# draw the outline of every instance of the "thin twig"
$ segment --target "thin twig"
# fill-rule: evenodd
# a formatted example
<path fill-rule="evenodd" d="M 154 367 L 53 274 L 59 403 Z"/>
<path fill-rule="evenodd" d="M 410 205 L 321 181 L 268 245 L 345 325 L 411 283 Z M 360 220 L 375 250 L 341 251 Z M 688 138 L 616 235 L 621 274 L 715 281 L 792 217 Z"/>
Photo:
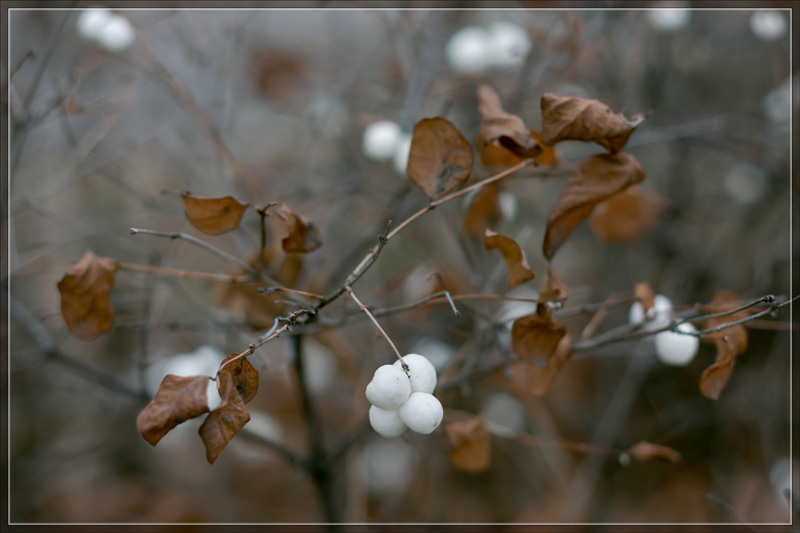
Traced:
<path fill-rule="evenodd" d="M 346 290 L 355 303 L 359 306 L 360 310 L 364 312 L 370 319 L 389 344 L 400 361 L 403 368 L 407 371 L 408 367 L 394 343 L 369 310 L 357 297 L 353 292 L 351 287 L 347 286 Z"/>
<path fill-rule="evenodd" d="M 238 266 L 252 276 L 257 274 L 256 270 L 231 254 L 193 236 L 180 232 L 162 232 L 145 229 L 130 228 L 131 235 L 142 234 L 150 235 L 174 239 L 181 239 L 196 245 L 208 251 L 222 259 Z"/>
<path fill-rule="evenodd" d="M 229 283 L 242 283 L 253 279 L 249 276 L 245 275 L 235 276 L 224 274 L 188 271 L 179 269 L 174 269 L 149 265 L 125 263 L 119 263 L 119 268 L 122 270 L 146 272 L 148 273 L 186 278 L 205 279 Z"/>
<path fill-rule="evenodd" d="M 271 294 L 275 292 L 284 292 L 292 294 L 297 294 L 303 296 L 320 300 L 323 300 L 324 297 L 321 295 L 309 292 L 299 290 L 291 289 L 284 287 L 268 287 L 266 288 L 259 288 L 258 290 L 261 294 L 266 295 Z M 291 302 L 295 304 L 298 302 Z"/>

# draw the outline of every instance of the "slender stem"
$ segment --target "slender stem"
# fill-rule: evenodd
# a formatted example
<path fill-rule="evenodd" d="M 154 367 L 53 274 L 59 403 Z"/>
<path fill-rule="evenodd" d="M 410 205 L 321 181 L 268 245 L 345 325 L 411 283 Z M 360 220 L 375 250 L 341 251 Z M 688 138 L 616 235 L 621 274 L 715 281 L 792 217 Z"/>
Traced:
<path fill-rule="evenodd" d="M 257 274 L 256 270 L 231 254 L 193 236 L 180 232 L 162 232 L 144 229 L 130 228 L 130 232 L 134 235 L 139 234 L 143 234 L 175 239 L 181 239 L 196 245 L 208 251 L 224 260 L 240 267 L 252 276 Z"/>
<path fill-rule="evenodd" d="M 268 295 L 277 292 L 284 292 L 293 294 L 297 294 L 303 296 L 320 300 L 325 299 L 321 295 L 309 292 L 286 288 L 287 287 L 270 287 L 266 288 L 261 288 L 257 290 L 264 295 Z"/>
<path fill-rule="evenodd" d="M 388 335 L 369 310 L 357 297 L 353 292 L 351 287 L 347 286 L 346 290 L 355 303 L 359 306 L 360 310 L 364 312 L 370 319 L 389 344 L 400 361 L 402 367 L 406 370 L 408 370 L 408 366 L 404 361 L 400 353 Z"/>
<path fill-rule="evenodd" d="M 119 263 L 119 268 L 123 270 L 146 272 L 148 273 L 172 276 L 183 278 L 207 279 L 217 281 L 231 283 L 241 283 L 251 280 L 250 276 L 245 275 L 235 276 L 215 273 L 197 272 L 146 265 L 126 263 Z"/>

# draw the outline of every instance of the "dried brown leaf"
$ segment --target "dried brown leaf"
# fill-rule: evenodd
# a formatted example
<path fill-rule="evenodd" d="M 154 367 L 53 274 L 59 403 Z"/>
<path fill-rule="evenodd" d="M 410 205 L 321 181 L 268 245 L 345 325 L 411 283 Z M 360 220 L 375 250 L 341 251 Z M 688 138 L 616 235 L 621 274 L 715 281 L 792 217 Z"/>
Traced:
<path fill-rule="evenodd" d="M 455 467 L 466 472 L 475 473 L 483 472 L 489 468 L 491 461 L 491 441 L 490 434 L 486 429 L 482 417 L 475 417 L 461 422 L 454 422 L 446 425 L 445 430 L 453 448 L 448 454 L 448 458 Z"/>
<path fill-rule="evenodd" d="M 549 358 L 546 366 L 540 367 L 529 365 L 527 369 L 528 371 L 528 386 L 529 390 L 535 397 L 545 397 L 551 388 L 556 376 L 565 363 L 568 361 L 571 355 L 571 342 L 568 335 L 564 335 L 559 342 L 552 357 Z"/>
<path fill-rule="evenodd" d="M 604 146 L 612 153 L 620 151 L 634 130 L 644 119 L 644 115 L 637 115 L 629 119 L 620 114 L 613 114 L 608 106 L 598 101 L 576 97 L 564 97 L 551 94 L 543 94 L 541 101 L 542 123 L 542 141 L 549 146 L 565 140 L 576 140 L 599 143 Z"/>
<path fill-rule="evenodd" d="M 568 295 L 566 286 L 555 273 L 550 264 L 549 263 L 544 283 L 540 291 L 540 298 L 553 301 L 565 301 Z"/>
<path fill-rule="evenodd" d="M 115 315 L 109 298 L 115 282 L 115 276 L 120 264 L 111 258 L 97 256 L 88 250 L 75 265 L 71 266 L 58 284 L 61 297 L 61 308 L 62 314 L 72 334 L 83 340 L 92 340 L 113 327 L 115 320 Z"/>
<path fill-rule="evenodd" d="M 205 198 L 193 196 L 188 192 L 182 192 L 181 195 L 184 205 L 186 216 L 193 226 L 202 232 L 209 235 L 219 235 L 234 230 L 239 224 L 248 205 L 239 202 L 231 196 L 219 198 Z"/>
<path fill-rule="evenodd" d="M 715 362 L 704 370 L 699 381 L 699 388 L 702 394 L 708 398 L 713 400 L 717 400 L 728 381 L 732 373 L 737 354 L 735 350 L 733 342 L 727 338 L 716 339 L 717 353 Z"/>
<path fill-rule="evenodd" d="M 438 117 L 430 119 L 424 119 L 417 123 L 414 129 L 407 168 L 408 177 L 432 199 L 448 193 L 459 187 L 467 181 L 471 174 L 473 165 L 473 156 L 472 147 L 455 126 L 444 118 Z"/>
<path fill-rule="evenodd" d="M 610 243 L 633 242 L 649 234 L 660 216 L 663 204 L 655 195 L 645 194 L 637 187 L 631 187 L 598 204 L 590 217 L 590 227 L 598 239 L 604 242 Z"/>
<path fill-rule="evenodd" d="M 485 145 L 490 145 L 495 142 L 520 158 L 534 157 L 540 153 L 541 149 L 520 117 L 504 111 L 498 96 L 492 88 L 486 85 L 480 85 L 477 90 L 477 96 L 481 118 L 480 137 Z"/>
<path fill-rule="evenodd" d="M 162 381 L 157 392 L 152 400 L 137 417 L 137 427 L 146 441 L 155 446 L 162 437 L 179 424 L 208 412 L 207 389 L 209 378 L 201 375 L 185 377 L 168 374 Z"/>
<path fill-rule="evenodd" d="M 498 224 L 502 221 L 503 217 L 498 195 L 499 187 L 497 183 L 491 183 L 478 189 L 472 197 L 468 206 L 461 219 L 461 224 L 464 231 L 468 236 L 476 240 L 483 239 L 486 229 L 490 226 Z"/>
<path fill-rule="evenodd" d="M 651 443 L 647 441 L 641 441 L 628 449 L 627 452 L 631 457 L 641 461 L 645 461 L 655 459 L 661 459 L 676 463 L 681 460 L 681 453 L 670 447 Z"/>
<path fill-rule="evenodd" d="M 748 343 L 748 337 L 746 328 L 742 323 L 722 330 L 718 332 L 712 333 L 705 335 L 706 338 L 713 339 L 727 338 L 731 345 L 735 356 L 740 354 L 746 351 Z M 724 290 L 716 290 L 713 295 L 708 310 L 709 314 L 721 313 L 731 311 L 742 306 L 742 302 L 736 294 L 730 291 Z M 704 329 L 710 329 L 727 323 L 734 322 L 746 318 L 750 315 L 746 309 L 733 314 L 721 317 L 707 319 L 704 325 Z"/>
<path fill-rule="evenodd" d="M 246 404 L 257 394 L 259 382 L 259 376 L 258 372 L 245 356 L 231 363 L 225 364 L 230 360 L 239 355 L 234 352 L 223 360 L 220 366 L 224 365 L 220 373 L 227 373 L 231 375 L 235 387 L 242 397 L 243 402 Z"/>
<path fill-rule="evenodd" d="M 564 243 L 575 228 L 590 215 L 595 206 L 613 195 L 643 180 L 644 172 L 638 161 L 629 154 L 621 152 L 613 155 L 605 154 L 597 155 L 585 160 L 576 170 L 576 175 L 568 182 L 561 196 L 549 213 L 543 245 L 543 254 L 547 259 L 551 259 L 560 246 Z"/>
<path fill-rule="evenodd" d="M 508 274 L 508 284 L 510 290 L 518 285 L 535 277 L 534 273 L 530 268 L 525 254 L 519 244 L 509 237 L 498 234 L 486 228 L 485 232 L 484 243 L 486 250 L 500 249 L 506 263 Z"/>
<path fill-rule="evenodd" d="M 497 141 L 486 144 L 478 133 L 475 143 L 481 158 L 481 164 L 487 167 L 502 167 L 507 168 L 519 164 L 524 158 L 516 155 Z M 544 145 L 541 142 L 539 134 L 534 130 L 529 130 L 530 134 L 534 140 L 540 146 L 540 153 L 533 156 L 536 166 L 555 166 L 558 162 L 557 154 L 554 147 Z"/>
<path fill-rule="evenodd" d="M 513 322 L 511 334 L 512 338 L 512 348 L 515 354 L 528 363 L 540 367 L 545 367 L 555 352 L 561 340 L 566 334 L 565 327 L 553 319 L 547 306 L 543 304 L 538 304 L 536 313 L 519 318 Z"/>
<path fill-rule="evenodd" d="M 322 246 L 321 236 L 317 227 L 309 218 L 294 213 L 285 203 L 281 203 L 274 211 L 287 225 L 289 232 L 287 236 L 281 240 L 283 249 L 286 253 L 306 253 L 317 249 Z"/>
<path fill-rule="evenodd" d="M 647 282 L 640 282 L 635 284 L 634 292 L 634 296 L 641 301 L 645 313 L 647 313 L 654 305 L 655 292 Z"/>
<path fill-rule="evenodd" d="M 221 452 L 241 428 L 250 420 L 250 416 L 244 405 L 243 398 L 234 384 L 232 376 L 228 373 L 222 372 L 218 377 L 219 390 L 222 401 L 219 406 L 210 413 L 199 429 L 200 436 L 206 448 L 208 462 L 212 465 Z"/>

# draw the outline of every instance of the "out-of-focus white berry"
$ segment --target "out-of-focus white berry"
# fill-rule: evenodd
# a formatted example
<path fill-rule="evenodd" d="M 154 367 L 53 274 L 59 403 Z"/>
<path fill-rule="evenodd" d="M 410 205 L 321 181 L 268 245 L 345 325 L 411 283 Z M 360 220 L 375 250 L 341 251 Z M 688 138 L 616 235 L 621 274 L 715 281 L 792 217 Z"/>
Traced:
<path fill-rule="evenodd" d="M 655 348 L 657 357 L 662 363 L 672 366 L 684 366 L 690 363 L 694 358 L 697 353 L 699 345 L 699 338 L 692 335 L 686 335 L 671 331 L 664 331 L 655 335 Z M 678 325 L 677 330 L 690 333 L 696 333 L 696 329 L 692 324 L 687 322 Z"/>
<path fill-rule="evenodd" d="M 403 360 L 409 368 L 408 375 L 410 379 L 411 392 L 423 392 L 431 394 L 434 390 L 437 383 L 437 374 L 435 369 L 431 362 L 424 356 L 419 354 L 412 353 L 403 356 Z M 392 366 L 402 370 L 401 360 L 397 360 Z"/>
<path fill-rule="evenodd" d="M 642 303 L 637 301 L 633 303 L 629 309 L 628 318 L 629 324 L 634 325 L 641 324 L 645 322 L 645 316 L 644 307 Z"/>
<path fill-rule="evenodd" d="M 437 371 L 441 371 L 454 356 L 454 350 L 452 346 L 433 337 L 426 336 L 419 339 L 412 346 L 412 352 L 417 353 L 425 353 L 428 359 Z"/>
<path fill-rule="evenodd" d="M 742 161 L 732 166 L 725 177 L 724 184 L 725 189 L 729 196 L 734 199 L 737 203 L 745 205 L 750 204 L 756 201 L 763 195 L 766 176 L 763 170 L 756 166 L 746 162 Z"/>
<path fill-rule="evenodd" d="M 673 311 L 673 305 L 670 299 L 663 295 L 657 294 L 654 298 L 654 305 L 649 312 L 650 318 L 654 319 L 658 322 L 665 322 L 671 319 Z"/>
<path fill-rule="evenodd" d="M 443 418 L 443 409 L 441 404 L 437 398 L 430 394 L 422 392 L 415 392 L 399 407 L 399 415 L 403 422 L 411 429 L 416 432 L 423 434 L 429 434 L 435 430 L 439 425 Z"/>
<path fill-rule="evenodd" d="M 787 24 L 784 16 L 781 12 L 768 10 L 756 11 L 750 18 L 749 25 L 753 34 L 760 39 L 767 41 L 777 40 L 786 34 Z"/>
<path fill-rule="evenodd" d="M 378 161 L 386 161 L 392 158 L 395 152 L 395 148 L 398 140 L 401 134 L 401 128 L 397 123 L 386 120 L 371 123 L 364 131 L 362 148 L 365 155 L 369 158 Z"/>
<path fill-rule="evenodd" d="M 401 132 L 396 143 L 393 155 L 393 162 L 394 170 L 400 175 L 407 178 L 407 168 L 410 152 L 412 140 L 412 135 L 405 132 Z"/>
<path fill-rule="evenodd" d="M 304 344 L 305 351 L 304 378 L 310 391 L 314 393 L 320 393 L 330 389 L 338 383 L 338 369 L 336 356 L 329 348 L 317 342 L 312 339 L 308 339 Z"/>
<path fill-rule="evenodd" d="M 790 503 L 784 494 L 784 490 L 791 489 L 793 484 L 795 493 L 791 496 L 797 501 L 798 485 L 800 482 L 800 461 L 784 456 L 775 461 L 769 471 L 769 481 L 774 491 L 776 498 L 786 504 Z"/>
<path fill-rule="evenodd" d="M 451 68 L 458 73 L 469 74 L 480 74 L 486 69 L 489 58 L 489 36 L 487 31 L 482 28 L 474 26 L 468 26 L 459 30 L 451 36 L 447 43 L 445 52 Z"/>
<path fill-rule="evenodd" d="M 209 411 L 213 411 L 216 407 L 220 405 L 222 401 L 218 389 L 217 382 L 209 379 L 207 390 L 207 402 Z"/>
<path fill-rule="evenodd" d="M 135 40 L 135 30 L 125 16 L 112 15 L 99 30 L 96 36 L 98 43 L 107 50 L 113 52 L 119 52 L 131 46 Z"/>
<path fill-rule="evenodd" d="M 497 392 L 488 397 L 481 407 L 480 414 L 487 422 L 498 424 L 513 431 L 523 431 L 525 427 L 526 414 L 524 406 L 515 398 L 505 393 Z"/>
<path fill-rule="evenodd" d="M 789 77 L 766 95 L 762 103 L 762 106 L 767 117 L 772 122 L 781 123 L 789 121 L 792 110 L 792 89 L 794 88 L 796 101 L 800 88 L 799 80 Z M 794 87 L 791 86 L 794 80 Z"/>
<path fill-rule="evenodd" d="M 366 389 L 366 395 L 368 400 L 374 405 L 382 409 L 390 410 L 396 409 L 408 399 L 411 392 L 411 387 L 409 378 L 404 371 L 391 365 L 383 365 L 376 370 L 372 380 L 368 385 Z"/>
<path fill-rule="evenodd" d="M 530 38 L 525 30 L 518 25 L 510 22 L 495 22 L 490 25 L 488 31 L 488 67 L 512 67 L 522 65 L 531 48 Z"/>
<path fill-rule="evenodd" d="M 372 404 L 369 410 L 369 421 L 374 430 L 382 436 L 388 438 L 400 436 L 405 431 L 407 427 L 400 417 L 397 410 L 388 410 L 382 409 Z"/>
<path fill-rule="evenodd" d="M 665 9 L 655 9 L 647 11 L 647 17 L 649 21 L 657 30 L 668 33 L 675 32 L 684 28 L 689 24 L 691 17 L 691 11 L 687 9 L 682 9 L 669 8 Z"/>
<path fill-rule="evenodd" d="M 415 470 L 415 459 L 420 453 L 401 439 L 374 439 L 366 443 L 359 461 L 355 466 L 360 470 L 365 485 L 371 493 L 380 494 L 400 494 L 408 485 Z"/>
<path fill-rule="evenodd" d="M 511 329 L 512 322 L 518 318 L 534 313 L 537 306 L 536 302 L 505 301 L 497 312 L 497 321 L 505 323 Z M 514 298 L 535 299 L 539 299 L 539 292 L 532 288 L 526 285 L 520 285 L 508 292 L 507 296 Z"/>
<path fill-rule="evenodd" d="M 149 389 L 156 392 L 166 374 L 173 374 L 177 376 L 186 377 L 197 375 L 214 376 L 218 369 L 219 365 L 225 356 L 222 352 L 211 346 L 206 345 L 198 347 L 193 353 L 178 354 L 172 357 L 164 357 L 157 360 L 147 368 L 147 381 Z"/>
<path fill-rule="evenodd" d="M 511 222 L 515 221 L 518 210 L 518 202 L 516 196 L 509 191 L 500 191 L 498 198 L 503 216 L 507 221 Z"/>
<path fill-rule="evenodd" d="M 78 17 L 76 25 L 79 33 L 85 39 L 93 40 L 97 38 L 101 29 L 109 20 L 112 16 L 111 10 L 104 8 L 97 9 L 89 9 L 81 12 Z"/>

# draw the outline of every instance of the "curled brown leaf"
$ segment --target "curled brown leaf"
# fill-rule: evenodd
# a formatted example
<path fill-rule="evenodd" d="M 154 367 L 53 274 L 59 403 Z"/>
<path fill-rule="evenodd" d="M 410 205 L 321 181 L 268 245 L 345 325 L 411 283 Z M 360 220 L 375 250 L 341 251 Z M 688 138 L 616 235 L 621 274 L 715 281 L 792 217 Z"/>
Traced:
<path fill-rule="evenodd" d="M 559 342 L 553 355 L 548 360 L 546 366 L 542 367 L 529 365 L 527 369 L 528 373 L 528 386 L 529 390 L 535 397 L 545 397 L 551 388 L 556 376 L 565 363 L 568 361 L 571 355 L 571 342 L 568 335 L 564 335 Z"/>
<path fill-rule="evenodd" d="M 244 405 L 244 400 L 235 385 L 231 374 L 222 371 L 217 378 L 221 400 L 220 405 L 210 413 L 199 429 L 200 436 L 205 446 L 208 463 L 213 464 L 221 452 L 244 425 L 250 420 L 250 416 Z"/>
<path fill-rule="evenodd" d="M 566 333 L 565 327 L 553 319 L 547 305 L 539 303 L 537 307 L 537 311 L 533 314 L 521 317 L 514 321 L 511 332 L 512 342 L 512 348 L 515 354 L 528 363 L 540 367 L 545 367 L 555 352 L 559 344 Z"/>
<path fill-rule="evenodd" d="M 475 417 L 464 421 L 447 424 L 445 428 L 448 437 L 453 448 L 448 454 L 448 458 L 455 467 L 466 472 L 475 473 L 483 472 L 489 468 L 491 461 L 491 440 L 490 435 L 486 428 L 482 417 Z"/>
<path fill-rule="evenodd" d="M 157 392 L 151 401 L 137 417 L 137 427 L 143 438 L 153 446 L 172 429 L 179 424 L 208 412 L 207 388 L 210 378 L 201 375 L 185 377 L 168 374 L 162 381 Z"/>
<path fill-rule="evenodd" d="M 490 145 L 495 142 L 520 158 L 534 157 L 540 153 L 541 149 L 520 117 L 504 111 L 497 93 L 490 87 L 486 85 L 480 85 L 477 90 L 477 97 L 481 118 L 480 137 L 485 145 Z"/>
<path fill-rule="evenodd" d="M 702 394 L 708 398 L 713 400 L 717 400 L 728 381 L 732 373 L 734 367 L 737 354 L 732 341 L 728 337 L 716 339 L 717 353 L 715 362 L 705 369 L 701 375 L 699 383 L 699 388 Z"/>
<path fill-rule="evenodd" d="M 483 141 L 482 137 L 478 133 L 475 143 L 481 160 L 481 164 L 487 167 L 502 167 L 507 168 L 518 164 L 525 158 L 517 155 L 502 145 L 496 140 L 488 144 Z M 542 143 L 539 135 L 536 131 L 531 129 L 529 133 L 539 146 L 540 152 L 532 157 L 537 166 L 555 166 L 558 162 L 557 154 L 554 147 L 548 146 Z"/>
<path fill-rule="evenodd" d="M 638 460 L 643 461 L 655 459 L 661 459 L 676 463 L 681 460 L 681 453 L 670 447 L 651 443 L 647 441 L 641 441 L 628 449 L 626 453 Z"/>
<path fill-rule="evenodd" d="M 287 236 L 281 240 L 283 249 L 286 253 L 307 253 L 317 249 L 322 246 L 322 241 L 320 233 L 317 227 L 309 218 L 294 213 L 285 203 L 281 203 L 274 211 L 286 224 L 289 232 Z"/>
<path fill-rule="evenodd" d="M 484 243 L 486 250 L 500 249 L 506 263 L 508 275 L 508 286 L 511 290 L 518 285 L 535 277 L 534 273 L 530 268 L 525 254 L 519 244 L 509 237 L 498 234 L 486 228 L 485 232 Z"/>
<path fill-rule="evenodd" d="M 565 140 L 576 140 L 599 143 L 604 146 L 612 153 L 620 151 L 634 130 L 644 119 L 644 115 L 637 115 L 629 119 L 620 114 L 612 113 L 608 106 L 599 101 L 575 97 L 564 97 L 546 93 L 541 98 L 542 126 L 541 138 L 545 144 L 552 145 Z"/>
<path fill-rule="evenodd" d="M 181 193 L 187 218 L 195 228 L 208 235 L 219 235 L 233 230 L 238 226 L 248 205 L 239 202 L 231 196 L 219 198 L 205 198 L 194 196 L 187 192 Z"/>
<path fill-rule="evenodd" d="M 472 196 L 468 206 L 461 219 L 461 225 L 465 233 L 470 237 L 477 240 L 483 239 L 486 229 L 490 226 L 501 223 L 503 216 L 498 194 L 499 188 L 498 183 L 490 183 L 477 190 Z"/>
<path fill-rule="evenodd" d="M 58 284 L 58 288 L 61 296 L 61 312 L 70 330 L 74 336 L 83 340 L 92 340 L 113 327 L 115 320 L 115 314 L 109 298 L 115 282 L 115 276 L 120 264 L 111 258 L 97 256 L 88 250 L 77 263 L 70 267 Z"/>
<path fill-rule="evenodd" d="M 598 239 L 604 242 L 611 243 L 632 242 L 640 239 L 648 234 L 657 222 L 662 210 L 663 202 L 653 194 L 645 194 L 639 188 L 634 186 L 614 195 L 597 205 L 590 218 L 590 227 Z"/>
<path fill-rule="evenodd" d="M 549 213 L 543 244 L 543 254 L 545 258 L 550 259 L 578 225 L 589 216 L 596 205 L 630 186 L 640 182 L 644 179 L 644 172 L 638 161 L 629 154 L 622 152 L 612 155 L 608 154 L 596 155 L 584 161 L 576 170 L 576 175 L 569 181 L 560 197 Z"/>
<path fill-rule="evenodd" d="M 408 176 L 430 199 L 435 199 L 456 189 L 466 182 L 471 175 L 473 164 L 473 152 L 470 144 L 453 124 L 441 117 L 421 120 L 414 129 L 407 167 Z"/>
<path fill-rule="evenodd" d="M 248 403 L 257 394 L 259 382 L 259 373 L 246 357 L 242 357 L 230 363 L 227 362 L 240 355 L 233 352 L 220 363 L 221 373 L 226 373 L 230 374 L 236 389 L 240 394 L 244 403 Z"/>
<path fill-rule="evenodd" d="M 565 301 L 568 295 L 566 286 L 555 273 L 552 267 L 549 263 L 544 283 L 540 291 L 540 297 L 545 300 L 556 301 Z"/>

